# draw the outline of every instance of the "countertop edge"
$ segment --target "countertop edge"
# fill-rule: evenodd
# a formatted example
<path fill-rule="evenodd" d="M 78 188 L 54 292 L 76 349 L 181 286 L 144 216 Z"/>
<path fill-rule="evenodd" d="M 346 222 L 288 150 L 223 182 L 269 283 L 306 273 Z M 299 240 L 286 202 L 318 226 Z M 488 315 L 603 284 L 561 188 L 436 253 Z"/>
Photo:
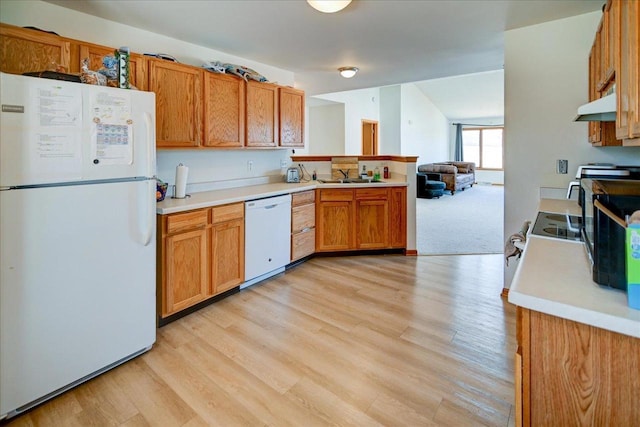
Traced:
<path fill-rule="evenodd" d="M 169 198 L 157 203 L 156 208 L 156 214 L 164 215 L 183 212 L 191 210 L 247 201 L 257 199 L 310 190 L 326 188 L 352 188 L 399 187 L 408 187 L 407 181 L 385 181 L 384 183 L 366 184 L 343 184 L 339 183 L 331 184 L 325 184 L 316 182 L 300 183 L 276 183 L 264 184 L 209 191 L 195 193 L 184 199 L 173 199 Z"/>
<path fill-rule="evenodd" d="M 513 304 L 524 308 L 591 326 L 633 337 L 640 338 L 640 326 L 637 321 L 605 313 L 590 310 L 576 306 L 549 300 L 520 292 L 516 290 L 512 291 L 510 289 L 508 301 Z"/>

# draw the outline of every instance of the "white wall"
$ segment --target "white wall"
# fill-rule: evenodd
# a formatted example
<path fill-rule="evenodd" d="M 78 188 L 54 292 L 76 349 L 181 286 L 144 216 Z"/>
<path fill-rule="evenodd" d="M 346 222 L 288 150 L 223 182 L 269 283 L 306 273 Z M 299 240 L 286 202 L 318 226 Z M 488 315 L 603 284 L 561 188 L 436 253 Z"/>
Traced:
<path fill-rule="evenodd" d="M 192 44 L 64 8 L 46 2 L 25 0 L 17 1 L 4 1 L 0 1 L 0 22 L 18 26 L 34 26 L 46 30 L 54 31 L 62 36 L 113 47 L 128 46 L 135 52 L 162 52 L 176 57 L 180 62 L 197 66 L 211 60 L 221 60 L 246 65 L 262 74 L 270 80 L 285 85 L 294 85 L 294 76 L 292 72 Z M 291 150 L 254 150 L 172 151 L 160 150 L 157 155 L 158 165 L 158 176 L 165 181 L 173 184 L 175 180 L 175 166 L 181 162 L 189 166 L 189 183 L 199 182 L 222 181 L 233 178 L 245 178 L 281 174 L 280 160 L 289 161 Z M 246 164 L 249 160 L 253 161 L 253 169 L 249 171 Z"/>
<path fill-rule="evenodd" d="M 399 85 L 380 87 L 380 115 L 379 138 L 379 150 L 381 154 L 402 154 L 402 149 L 401 108 L 401 90 Z"/>
<path fill-rule="evenodd" d="M 443 114 L 414 84 L 402 84 L 401 89 L 401 155 L 418 155 L 417 165 L 448 159 L 449 145 L 449 122 Z"/>
<path fill-rule="evenodd" d="M 319 98 L 344 103 L 345 113 L 344 125 L 345 129 L 344 154 L 361 154 L 361 119 L 375 120 L 379 122 L 379 154 L 397 154 L 410 156 L 419 155 L 418 164 L 448 159 L 449 148 L 449 132 L 447 119 L 423 93 L 413 83 L 379 88 L 343 92 L 316 96 Z M 310 153 L 316 153 L 316 144 L 325 144 L 330 131 L 326 129 L 321 136 L 310 130 L 309 147 Z M 314 106 L 310 111 L 311 127 L 318 120 L 323 120 L 325 113 Z M 319 113 L 321 117 L 317 119 L 313 116 Z"/>
<path fill-rule="evenodd" d="M 317 155 L 325 155 L 332 154 L 339 155 L 344 154 L 345 146 L 345 105 L 341 103 L 309 107 L 307 119 L 308 137 L 306 150 L 308 154 Z"/>
<path fill-rule="evenodd" d="M 640 164 L 640 147 L 615 147 L 593 148 L 587 142 L 587 122 L 573 122 L 578 106 L 587 102 L 588 74 L 588 56 L 601 13 L 595 12 L 578 16 L 505 32 L 505 222 L 504 235 L 508 236 L 519 230 L 524 220 L 534 219 L 538 204 L 540 187 L 554 187 L 565 188 L 574 175 L 578 165 L 587 162 L 611 162 L 621 164 Z M 563 176 L 555 173 L 556 159 L 567 159 L 569 163 L 569 173 Z M 505 271 L 505 287 L 510 285 L 517 262 L 513 262 Z"/>
<path fill-rule="evenodd" d="M 362 119 L 380 122 L 379 107 L 379 101 L 380 93 L 378 88 L 373 88 L 318 95 L 316 98 L 328 100 L 344 104 L 344 154 L 351 155 L 362 154 Z M 317 143 L 314 138 L 310 138 L 310 149 L 315 150 L 312 146 Z"/>

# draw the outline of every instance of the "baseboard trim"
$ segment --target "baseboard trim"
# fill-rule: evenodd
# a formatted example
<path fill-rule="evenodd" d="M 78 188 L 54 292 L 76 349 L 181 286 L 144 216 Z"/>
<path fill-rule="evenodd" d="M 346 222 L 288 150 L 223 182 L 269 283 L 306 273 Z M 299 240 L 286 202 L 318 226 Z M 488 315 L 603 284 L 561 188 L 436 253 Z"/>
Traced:
<path fill-rule="evenodd" d="M 418 256 L 418 252 L 417 249 L 415 250 L 405 250 L 405 256 Z"/>

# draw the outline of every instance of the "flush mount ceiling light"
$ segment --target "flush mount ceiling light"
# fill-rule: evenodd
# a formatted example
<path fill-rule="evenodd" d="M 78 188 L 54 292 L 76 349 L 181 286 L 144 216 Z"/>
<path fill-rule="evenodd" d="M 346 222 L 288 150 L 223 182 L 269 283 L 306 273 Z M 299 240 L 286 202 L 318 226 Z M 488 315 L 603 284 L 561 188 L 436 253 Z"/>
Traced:
<path fill-rule="evenodd" d="M 354 76 L 358 71 L 359 69 L 356 67 L 342 67 L 338 69 L 343 78 L 350 78 Z"/>
<path fill-rule="evenodd" d="M 315 9 L 321 12 L 326 13 L 334 13 L 339 11 L 343 9 L 351 3 L 351 0 L 307 0 L 307 3 Z"/>

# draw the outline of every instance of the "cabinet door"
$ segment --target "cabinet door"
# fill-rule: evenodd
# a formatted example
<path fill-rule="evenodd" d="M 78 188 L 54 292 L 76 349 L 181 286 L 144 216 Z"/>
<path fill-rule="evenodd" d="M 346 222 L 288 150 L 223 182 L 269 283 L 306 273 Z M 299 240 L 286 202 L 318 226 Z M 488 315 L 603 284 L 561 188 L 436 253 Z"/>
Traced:
<path fill-rule="evenodd" d="M 270 84 L 251 81 L 246 83 L 246 146 L 251 147 L 275 147 L 278 143 L 278 99 L 277 86 Z"/>
<path fill-rule="evenodd" d="M 203 300 L 209 295 L 209 287 L 207 265 L 208 261 L 207 236 L 209 231 L 204 228 L 165 237 L 166 258 L 164 262 L 164 268 L 166 279 L 162 297 L 164 301 L 162 315 L 164 317 L 182 310 Z"/>
<path fill-rule="evenodd" d="M 62 38 L 52 34 L 35 30 L 27 29 L 4 24 L 0 24 L 0 71 L 7 73 L 20 74 L 27 72 L 35 72 L 49 70 L 55 70 L 55 65 L 64 67 L 68 73 L 78 70 L 70 70 L 70 43 Z"/>
<path fill-rule="evenodd" d="M 303 91 L 284 87 L 279 88 L 280 118 L 280 134 L 279 136 L 280 146 L 287 147 L 304 147 L 304 112 L 305 104 Z"/>
<path fill-rule="evenodd" d="M 204 92 L 204 145 L 210 147 L 244 147 L 245 95 L 245 81 L 235 76 L 206 72 L 204 76 L 205 81 Z"/>
<path fill-rule="evenodd" d="M 389 247 L 389 206 L 387 198 L 381 200 L 356 200 L 356 229 L 357 243 L 356 247 L 359 249 L 379 249 Z"/>
<path fill-rule="evenodd" d="M 636 426 L 640 417 L 640 406 L 637 401 L 640 388 L 640 339 L 530 310 L 530 323 L 529 362 L 524 361 L 523 368 L 530 366 L 529 378 L 530 384 L 530 426 L 566 426 L 573 425 L 596 426 Z"/>
<path fill-rule="evenodd" d="M 199 146 L 202 140 L 202 89 L 203 71 L 197 68 L 158 59 L 149 59 L 149 78 L 148 82 L 149 90 L 156 93 L 156 141 L 159 148 L 167 147 L 182 148 L 195 147 Z"/>
<path fill-rule="evenodd" d="M 390 217 L 389 221 L 390 239 L 390 246 L 394 248 L 406 248 L 406 188 L 403 187 L 399 188 L 390 188 Z"/>
<path fill-rule="evenodd" d="M 89 58 L 89 69 L 96 71 L 103 66 L 103 58 L 108 55 L 114 55 L 115 48 L 111 48 L 104 46 L 84 43 L 79 46 L 79 60 L 78 67 L 82 67 L 82 62 L 85 58 Z M 130 74 L 130 83 L 139 90 L 147 90 L 146 79 L 147 72 L 146 68 L 147 58 L 139 54 L 131 53 L 129 66 Z"/>
<path fill-rule="evenodd" d="M 625 141 L 625 145 L 640 145 L 640 1 L 629 1 L 628 7 L 629 9 L 628 24 L 630 43 L 629 56 L 628 60 L 629 64 L 628 73 L 630 74 L 629 79 L 631 86 L 629 89 L 629 124 L 629 140 Z"/>
<path fill-rule="evenodd" d="M 212 266 L 212 294 L 218 294 L 237 286 L 244 281 L 244 219 L 237 219 L 213 225 L 211 229 L 212 235 L 211 240 L 212 254 L 211 258 Z"/>
<path fill-rule="evenodd" d="M 616 88 L 617 102 L 616 135 L 618 139 L 626 140 L 624 145 L 640 145 L 640 140 L 632 140 L 632 138 L 640 138 L 640 90 L 638 81 L 640 77 L 640 55 L 638 51 L 640 47 L 640 6 L 638 1 L 618 1 L 615 6 L 616 10 L 614 16 L 616 24 Z"/>
<path fill-rule="evenodd" d="M 353 228 L 353 202 L 349 201 L 321 201 L 318 205 L 318 210 L 316 220 L 316 247 L 318 251 L 336 251 L 353 249 L 355 246 Z"/>
<path fill-rule="evenodd" d="M 602 48 L 603 54 L 602 68 L 603 84 L 603 89 L 606 89 L 611 81 L 614 77 L 615 73 L 614 62 L 615 64 L 615 57 L 614 53 L 615 49 L 615 30 L 614 11 L 612 11 L 613 2 L 612 0 L 608 0 L 605 7 L 603 18 L 603 44 Z"/>

